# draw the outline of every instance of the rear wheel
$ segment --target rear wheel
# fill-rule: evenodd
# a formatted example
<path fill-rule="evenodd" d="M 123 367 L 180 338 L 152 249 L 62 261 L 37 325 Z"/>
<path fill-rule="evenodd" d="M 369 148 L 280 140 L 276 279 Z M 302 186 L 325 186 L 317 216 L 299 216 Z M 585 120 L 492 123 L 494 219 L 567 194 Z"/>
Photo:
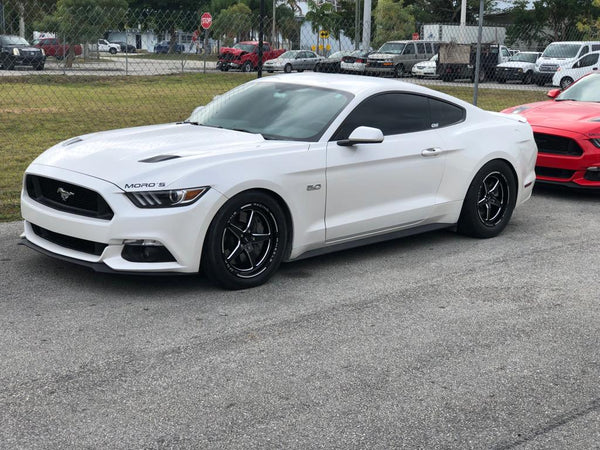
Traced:
<path fill-rule="evenodd" d="M 481 238 L 490 238 L 498 235 L 505 227 L 510 219 L 516 203 L 516 181 L 513 172 L 505 162 L 498 160 L 489 162 L 481 168 L 472 181 L 465 197 L 457 228 L 461 234 Z"/>
<path fill-rule="evenodd" d="M 241 70 L 248 73 L 253 71 L 253 66 L 251 62 L 250 61 L 246 61 L 242 66 Z"/>
<path fill-rule="evenodd" d="M 529 71 L 525 73 L 525 74 L 522 81 L 523 84 L 531 84 L 533 76 L 531 71 Z"/>
<path fill-rule="evenodd" d="M 405 70 L 404 72 L 404 67 L 402 64 L 398 64 L 394 69 L 394 73 L 393 74 L 395 78 L 399 78 L 404 76 Z"/>
<path fill-rule="evenodd" d="M 217 213 L 210 226 L 205 240 L 202 261 L 204 272 L 214 282 L 228 289 L 241 289 L 257 286 L 266 282 L 279 267 L 285 252 L 288 233 L 284 212 L 279 204 L 270 196 L 262 192 L 248 191 L 230 199 Z"/>
<path fill-rule="evenodd" d="M 568 88 L 573 82 L 573 79 L 570 77 L 565 77 L 561 79 L 560 84 L 561 89 L 564 90 Z"/>
<path fill-rule="evenodd" d="M 117 49 L 113 47 L 112 46 L 109 50 L 109 53 L 113 55 L 117 53 Z"/>

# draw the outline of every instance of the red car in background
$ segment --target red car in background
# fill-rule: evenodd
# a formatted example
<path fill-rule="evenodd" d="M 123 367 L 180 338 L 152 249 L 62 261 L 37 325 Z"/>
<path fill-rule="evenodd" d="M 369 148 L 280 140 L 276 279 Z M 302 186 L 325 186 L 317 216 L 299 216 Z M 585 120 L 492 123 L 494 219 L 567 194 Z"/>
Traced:
<path fill-rule="evenodd" d="M 600 74 L 590 74 L 580 79 L 562 92 L 558 89 L 549 91 L 548 96 L 553 100 L 534 103 L 509 108 L 501 112 L 518 114 L 527 118 L 534 131 L 534 135 L 538 148 L 536 171 L 537 182 L 563 185 L 573 187 L 600 189 Z"/>

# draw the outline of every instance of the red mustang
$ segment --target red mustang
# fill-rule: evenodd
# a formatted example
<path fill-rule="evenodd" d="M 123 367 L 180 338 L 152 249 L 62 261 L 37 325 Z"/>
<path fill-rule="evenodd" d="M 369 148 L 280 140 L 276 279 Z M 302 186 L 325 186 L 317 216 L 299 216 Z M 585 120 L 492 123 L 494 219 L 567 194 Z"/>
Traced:
<path fill-rule="evenodd" d="M 549 91 L 548 96 L 554 100 L 534 103 L 509 108 L 501 112 L 518 114 L 526 117 L 533 129 L 538 151 L 536 166 L 536 175 L 539 182 L 586 188 L 600 188 L 600 74 L 591 74 L 582 78 L 562 92 L 558 89 Z"/>

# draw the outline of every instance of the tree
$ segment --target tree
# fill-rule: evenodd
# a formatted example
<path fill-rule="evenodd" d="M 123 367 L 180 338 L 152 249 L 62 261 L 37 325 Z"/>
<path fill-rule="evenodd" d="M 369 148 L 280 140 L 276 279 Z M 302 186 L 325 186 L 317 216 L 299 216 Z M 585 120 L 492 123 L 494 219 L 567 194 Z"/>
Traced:
<path fill-rule="evenodd" d="M 57 33 L 59 38 L 66 44 L 84 43 L 94 41 L 104 34 L 107 29 L 122 27 L 128 5 L 126 0 L 58 0 L 55 12 L 36 23 L 39 30 Z M 70 45 L 66 61 L 67 67 L 71 67 L 74 59 L 74 47 Z"/>
<path fill-rule="evenodd" d="M 507 30 L 507 41 L 510 45 L 518 40 L 529 44 L 536 43 L 540 46 L 544 46 L 553 41 L 578 40 L 582 38 L 582 33 L 577 26 L 581 18 L 591 17 L 594 8 L 591 0 L 535 0 L 531 9 L 527 0 L 518 0 L 511 11 L 515 18 L 514 23 Z"/>
<path fill-rule="evenodd" d="M 405 7 L 410 7 L 416 22 L 420 24 L 427 23 L 442 23 L 447 24 L 460 22 L 461 0 L 404 0 Z M 479 14 L 480 4 L 479 0 L 467 0 L 466 9 L 466 17 L 467 23 L 475 23 Z M 495 9 L 496 0 L 484 0 L 484 10 L 486 14 Z"/>
<path fill-rule="evenodd" d="M 593 0 L 592 5 L 593 9 L 592 14 L 588 17 L 582 17 L 577 24 L 577 28 L 583 35 L 585 39 L 595 40 L 600 38 L 600 0 Z"/>
<path fill-rule="evenodd" d="M 333 5 L 329 2 L 325 2 L 319 5 L 312 0 L 308 0 L 308 4 L 309 10 L 304 18 L 311 23 L 311 30 L 317 34 L 317 52 L 319 49 L 320 40 L 319 33 L 321 31 L 332 31 L 336 22 L 339 22 L 339 17 Z"/>
<path fill-rule="evenodd" d="M 415 30 L 415 19 L 411 12 L 411 8 L 404 8 L 402 0 L 396 2 L 393 0 L 379 0 L 376 8 L 374 12 L 375 23 L 376 27 L 373 42 L 373 47 L 379 47 L 388 40 L 408 39 Z"/>
<path fill-rule="evenodd" d="M 213 35 L 219 39 L 224 38 L 226 45 L 231 45 L 236 38 L 239 41 L 248 38 L 252 28 L 252 11 L 245 3 L 238 3 L 220 11 L 217 15 L 213 23 L 212 28 Z"/>

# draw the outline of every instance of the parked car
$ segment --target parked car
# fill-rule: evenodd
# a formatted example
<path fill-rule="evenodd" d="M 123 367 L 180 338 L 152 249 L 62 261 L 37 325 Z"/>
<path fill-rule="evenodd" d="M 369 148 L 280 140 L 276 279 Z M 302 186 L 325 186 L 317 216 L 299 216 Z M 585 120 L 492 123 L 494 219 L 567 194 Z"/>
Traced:
<path fill-rule="evenodd" d="M 97 43 L 97 47 L 99 52 L 108 52 L 113 55 L 117 53 L 120 49 L 120 45 L 116 43 L 112 43 L 105 39 L 98 39 Z"/>
<path fill-rule="evenodd" d="M 536 148 L 530 125 L 522 117 L 488 112 L 446 94 L 417 85 L 388 79 L 335 74 L 307 73 L 263 77 L 237 87 L 194 111 L 187 121 L 89 134 L 61 142 L 40 155 L 26 170 L 20 207 L 24 220 L 24 244 L 46 254 L 107 272 L 194 273 L 201 267 L 211 280 L 227 288 L 238 289 L 260 285 L 270 278 L 282 262 L 435 229 L 454 228 L 469 236 L 488 238 L 498 235 L 508 224 L 514 207 L 523 203 L 532 194 Z"/>
<path fill-rule="evenodd" d="M 45 37 L 33 40 L 33 46 L 43 50 L 46 56 L 53 56 L 58 60 L 62 60 L 70 54 L 74 56 L 79 56 L 83 54 L 83 47 L 79 44 L 67 44 L 61 41 L 57 38 Z"/>
<path fill-rule="evenodd" d="M 599 58 L 600 52 L 593 52 L 585 55 L 580 58 L 574 63 L 570 63 L 559 67 L 553 77 L 552 84 L 559 87 L 564 90 L 576 80 L 589 73 L 600 71 L 600 63 Z"/>
<path fill-rule="evenodd" d="M 136 53 L 137 50 L 135 46 L 122 41 L 118 41 L 114 43 L 120 45 L 120 51 L 124 53 Z"/>
<path fill-rule="evenodd" d="M 534 71 L 534 81 L 537 85 L 542 86 L 546 84 L 552 80 L 555 73 L 560 66 L 575 62 L 580 57 L 592 51 L 600 51 L 600 41 L 561 41 L 555 42 L 548 45 L 536 63 Z"/>
<path fill-rule="evenodd" d="M 497 64 L 495 73 L 496 79 L 499 83 L 504 83 L 508 81 L 519 81 L 524 84 L 531 84 L 533 81 L 533 75 L 536 61 L 541 56 L 541 52 L 531 52 L 525 51 L 523 52 L 519 52 L 510 57 L 509 61 Z"/>
<path fill-rule="evenodd" d="M 236 43 L 233 47 L 221 47 L 219 54 L 219 58 L 215 67 L 222 71 L 227 71 L 231 69 L 238 69 L 244 72 L 251 72 L 258 69 L 259 61 L 259 41 L 244 41 Z M 287 50 L 281 49 L 273 49 L 269 42 L 263 42 L 262 55 L 261 59 L 263 63 L 269 60 L 274 59 L 282 55 Z"/>
<path fill-rule="evenodd" d="M 351 54 L 351 51 L 339 51 L 333 53 L 329 56 L 318 61 L 313 70 L 317 72 L 336 73 L 341 73 L 341 62 L 343 57 Z"/>
<path fill-rule="evenodd" d="M 44 51 L 29 44 L 27 40 L 18 36 L 8 35 L 0 35 L 0 68 L 8 70 L 12 70 L 17 66 L 30 66 L 36 70 L 43 70 L 46 58 Z"/>
<path fill-rule="evenodd" d="M 167 40 L 163 40 L 154 46 L 154 53 L 161 54 L 167 54 L 171 48 L 171 42 Z M 174 43 L 172 49 L 171 53 L 184 53 L 184 44 Z"/>
<path fill-rule="evenodd" d="M 412 69 L 412 75 L 418 78 L 431 77 L 438 77 L 437 70 L 437 66 L 438 54 L 436 54 L 427 61 L 420 62 L 414 65 Z"/>
<path fill-rule="evenodd" d="M 532 127 L 538 148 L 536 170 L 538 182 L 574 187 L 600 189 L 600 72 L 585 76 L 562 92 L 558 89 L 550 90 L 547 95 L 553 100 L 521 105 L 507 109 L 502 112 L 517 114 L 526 118 Z"/>
<path fill-rule="evenodd" d="M 269 72 L 282 71 L 288 73 L 294 70 L 301 72 L 305 70 L 313 70 L 316 64 L 324 58 L 312 51 L 304 50 L 292 50 L 287 51 L 277 58 L 266 61 L 263 65 L 263 69 Z"/>
<path fill-rule="evenodd" d="M 390 41 L 385 43 L 375 52 L 371 53 L 368 57 L 366 68 L 367 73 L 382 75 L 380 74 L 390 75 L 397 77 L 402 77 L 406 73 L 410 74 L 412 69 L 413 65 L 419 62 L 429 60 L 432 56 L 438 52 L 438 43 L 433 41 L 410 40 L 404 41 Z"/>
<path fill-rule="evenodd" d="M 339 67 L 345 72 L 348 73 L 364 74 L 367 60 L 368 57 L 371 52 L 358 49 L 354 51 L 349 55 L 343 57 Z"/>

